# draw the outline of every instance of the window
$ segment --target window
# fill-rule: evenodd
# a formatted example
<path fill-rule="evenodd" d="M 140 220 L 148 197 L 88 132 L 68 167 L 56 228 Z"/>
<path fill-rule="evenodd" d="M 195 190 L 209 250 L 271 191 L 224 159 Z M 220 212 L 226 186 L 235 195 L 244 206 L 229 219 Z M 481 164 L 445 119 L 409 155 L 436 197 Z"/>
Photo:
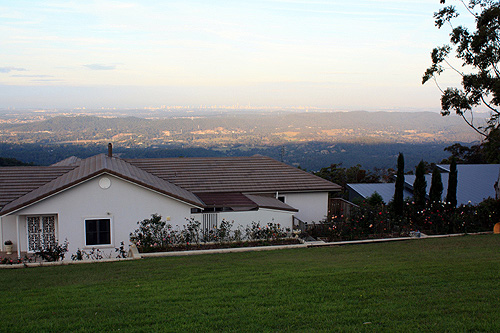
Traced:
<path fill-rule="evenodd" d="M 56 215 L 51 215 L 47 216 L 27 216 L 28 251 L 31 252 L 39 251 L 48 247 L 56 244 Z"/>
<path fill-rule="evenodd" d="M 111 245 L 111 223 L 110 219 L 86 219 L 85 223 L 86 245 Z"/>

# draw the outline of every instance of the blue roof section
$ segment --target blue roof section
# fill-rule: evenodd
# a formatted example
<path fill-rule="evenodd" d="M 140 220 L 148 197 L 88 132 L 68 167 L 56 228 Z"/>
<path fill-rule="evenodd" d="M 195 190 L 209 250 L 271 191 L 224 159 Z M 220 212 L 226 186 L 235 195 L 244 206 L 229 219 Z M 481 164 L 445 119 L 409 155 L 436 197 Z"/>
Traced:
<path fill-rule="evenodd" d="M 457 197 L 457 201 L 458 205 L 471 203 L 475 205 L 490 197 L 495 199 L 495 191 L 494 184 L 499 180 L 500 164 L 459 164 L 457 167 L 458 174 Z M 388 184 L 374 184 L 349 184 L 346 186 L 365 198 L 371 196 L 375 191 L 380 194 L 386 203 L 392 200 L 394 192 L 394 183 Z M 445 200 L 447 192 L 449 175 L 449 165 L 437 165 L 441 170 L 446 171 L 441 173 L 443 188 L 442 200 Z M 415 175 L 405 175 L 405 197 L 412 197 L 413 184 L 415 179 Z M 425 177 L 427 184 L 426 190 L 429 194 L 432 175 L 426 173 Z"/>
<path fill-rule="evenodd" d="M 477 204 L 490 197 L 495 199 L 495 194 L 494 183 L 498 180 L 500 168 L 500 164 L 459 164 L 457 167 L 458 175 L 457 198 L 458 204 L 467 204 L 469 201 L 473 204 Z M 444 194 L 447 192 L 448 180 L 448 174 L 442 174 Z M 438 165 L 438 167 L 449 169 L 449 165 Z"/>
<path fill-rule="evenodd" d="M 360 196 L 364 198 L 370 197 L 375 191 L 380 195 L 381 195 L 383 199 L 386 204 L 393 200 L 395 189 L 395 183 L 359 183 L 355 184 L 346 184 L 349 189 L 350 195 L 349 199 L 352 200 L 357 196 L 351 196 L 351 191 L 356 192 Z M 406 190 L 404 192 L 404 198 L 412 197 L 412 193 Z"/>

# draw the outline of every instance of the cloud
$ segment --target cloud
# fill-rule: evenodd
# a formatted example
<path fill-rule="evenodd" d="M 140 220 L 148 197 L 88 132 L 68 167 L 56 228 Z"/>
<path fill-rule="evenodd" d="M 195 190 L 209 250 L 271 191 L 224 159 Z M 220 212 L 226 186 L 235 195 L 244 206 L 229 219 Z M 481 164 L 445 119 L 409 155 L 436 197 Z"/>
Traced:
<path fill-rule="evenodd" d="M 50 75 L 25 75 L 17 74 L 15 75 L 11 75 L 11 77 L 15 77 L 30 78 L 45 78 L 54 77 Z"/>
<path fill-rule="evenodd" d="M 87 64 L 83 66 L 89 68 L 87 69 L 96 70 L 112 70 L 116 69 L 116 65 L 95 64 L 94 64 Z"/>
<path fill-rule="evenodd" d="M 12 71 L 26 71 L 26 69 L 25 68 L 9 67 L 0 67 L 0 73 L 10 73 Z"/>
<path fill-rule="evenodd" d="M 34 82 L 61 82 L 64 80 L 58 79 L 37 79 L 33 80 L 30 81 Z"/>

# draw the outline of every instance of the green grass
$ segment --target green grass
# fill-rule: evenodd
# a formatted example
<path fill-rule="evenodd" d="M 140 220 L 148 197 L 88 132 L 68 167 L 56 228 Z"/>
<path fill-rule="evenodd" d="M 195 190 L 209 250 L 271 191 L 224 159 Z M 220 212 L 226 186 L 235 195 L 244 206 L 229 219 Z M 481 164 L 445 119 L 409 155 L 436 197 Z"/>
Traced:
<path fill-rule="evenodd" d="M 498 312 L 500 304 L 500 235 L 482 235 L 390 243 L 337 247 L 160 258 L 132 261 L 8 270 L 0 270 L 0 287 L 2 299 L 0 310 L 2 320 L 1 331 L 189 331 L 465 331 L 500 331 Z"/>

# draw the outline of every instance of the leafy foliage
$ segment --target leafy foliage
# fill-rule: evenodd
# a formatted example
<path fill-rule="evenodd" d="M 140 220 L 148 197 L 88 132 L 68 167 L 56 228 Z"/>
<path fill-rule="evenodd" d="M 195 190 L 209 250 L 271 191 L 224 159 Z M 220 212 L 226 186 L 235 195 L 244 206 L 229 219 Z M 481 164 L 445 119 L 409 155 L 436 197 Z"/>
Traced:
<path fill-rule="evenodd" d="M 494 164 L 500 163 L 500 131 L 499 127 L 494 129 L 490 130 L 488 137 L 479 144 L 470 146 L 465 146 L 459 143 L 454 144 L 445 148 L 445 150 L 451 153 L 450 158 L 443 160 L 443 163 L 451 163 L 451 157 L 455 158 L 458 163 L 477 164 L 485 164 L 489 163 Z"/>
<path fill-rule="evenodd" d="M 260 222 L 254 222 L 245 228 L 242 227 L 232 230 L 235 221 L 228 221 L 224 219 L 217 225 L 209 229 L 202 228 L 200 222 L 193 218 L 186 219 L 186 223 L 180 228 L 178 227 L 174 229 L 171 225 L 161 220 L 161 216 L 157 214 L 152 214 L 151 218 L 138 222 L 139 228 L 130 234 L 131 241 L 135 243 L 140 252 L 156 252 L 163 251 L 196 249 L 208 244 L 223 245 L 231 243 L 240 243 L 235 245 L 246 246 L 241 242 L 270 241 L 275 242 L 287 238 L 292 230 L 286 230 L 278 224 L 271 222 L 261 226 Z M 257 243 L 251 245 L 266 245 Z M 80 257 L 86 254 L 80 252 Z"/>
<path fill-rule="evenodd" d="M 152 214 L 150 219 L 145 219 L 142 221 L 136 222 L 140 227 L 130 234 L 130 240 L 137 245 L 137 247 L 143 250 L 152 251 L 156 249 L 165 249 L 171 241 L 171 234 L 172 226 L 161 219 L 161 215 L 156 214 Z M 188 237 L 186 234 L 184 237 Z"/>
<path fill-rule="evenodd" d="M 381 181 L 382 175 L 377 173 L 372 173 L 363 169 L 361 165 L 359 164 L 348 168 L 342 167 L 342 163 L 335 163 L 327 167 L 321 168 L 318 172 L 314 172 L 315 175 L 335 183 L 339 185 L 344 189 L 343 194 L 344 197 L 347 198 L 347 192 L 346 187 L 347 183 L 377 183 Z"/>
<path fill-rule="evenodd" d="M 14 158 L 10 158 L 0 157 L 0 167 L 7 166 L 28 166 L 35 165 L 32 163 L 25 163 Z"/>
<path fill-rule="evenodd" d="M 46 261 L 51 262 L 62 260 L 65 258 L 65 255 L 68 251 L 68 247 L 69 243 L 66 239 L 62 244 L 54 243 L 56 244 L 50 244 L 47 246 L 35 252 L 35 256 L 37 256 L 41 258 Z"/>
<path fill-rule="evenodd" d="M 456 207 L 442 201 L 430 202 L 422 208 L 414 202 L 409 201 L 405 203 L 402 216 L 396 216 L 389 210 L 390 205 L 373 205 L 367 200 L 359 204 L 358 208 L 353 208 L 352 214 L 347 218 L 338 220 L 315 226 L 311 233 L 315 236 L 329 241 L 352 240 L 373 238 L 406 237 L 410 235 L 412 231 L 418 231 L 432 235 L 491 231 L 493 227 L 500 219 L 500 200 L 488 199 L 476 206 L 469 204 Z"/>
<path fill-rule="evenodd" d="M 70 255 L 73 261 L 90 260 L 101 260 L 107 258 L 111 258 L 111 254 L 106 254 L 97 248 L 93 248 L 89 251 L 82 250 L 78 248 L 75 254 Z M 120 241 L 120 247 L 114 249 L 116 254 L 117 252 L 116 258 L 127 258 L 127 253 L 125 247 L 124 241 Z"/>
<path fill-rule="evenodd" d="M 434 48 L 431 54 L 432 64 L 425 72 L 422 80 L 423 84 L 432 79 L 437 83 L 436 76 L 440 75 L 445 69 L 445 64 L 461 76 L 461 88 L 451 87 L 444 90 L 438 86 L 442 93 L 441 101 L 442 115 L 448 115 L 453 112 L 462 117 L 468 125 L 480 134 L 487 137 L 490 131 L 498 128 L 500 112 L 498 108 L 500 104 L 500 72 L 498 66 L 500 58 L 500 2 L 490 0 L 470 0 L 467 4 L 461 0 L 467 13 L 473 16 L 475 23 L 475 30 L 471 31 L 462 25 L 453 28 L 450 37 L 450 41 L 454 48 L 449 45 Z M 460 14 L 455 6 L 446 6 L 434 14 L 435 24 L 439 29 L 449 22 L 452 27 L 452 23 Z M 474 109 L 480 106 L 485 106 L 490 112 L 490 116 L 485 127 L 474 123 Z M 453 66 L 448 57 L 454 51 L 455 57 L 462 62 L 462 67 L 472 69 L 469 73 L 461 71 Z M 442 4 L 446 4 L 446 0 L 439 0 Z"/>
<path fill-rule="evenodd" d="M 382 205 L 386 204 L 385 203 L 382 196 L 377 192 L 375 191 L 372 195 L 367 198 L 367 201 L 370 206 L 374 207 Z"/>

